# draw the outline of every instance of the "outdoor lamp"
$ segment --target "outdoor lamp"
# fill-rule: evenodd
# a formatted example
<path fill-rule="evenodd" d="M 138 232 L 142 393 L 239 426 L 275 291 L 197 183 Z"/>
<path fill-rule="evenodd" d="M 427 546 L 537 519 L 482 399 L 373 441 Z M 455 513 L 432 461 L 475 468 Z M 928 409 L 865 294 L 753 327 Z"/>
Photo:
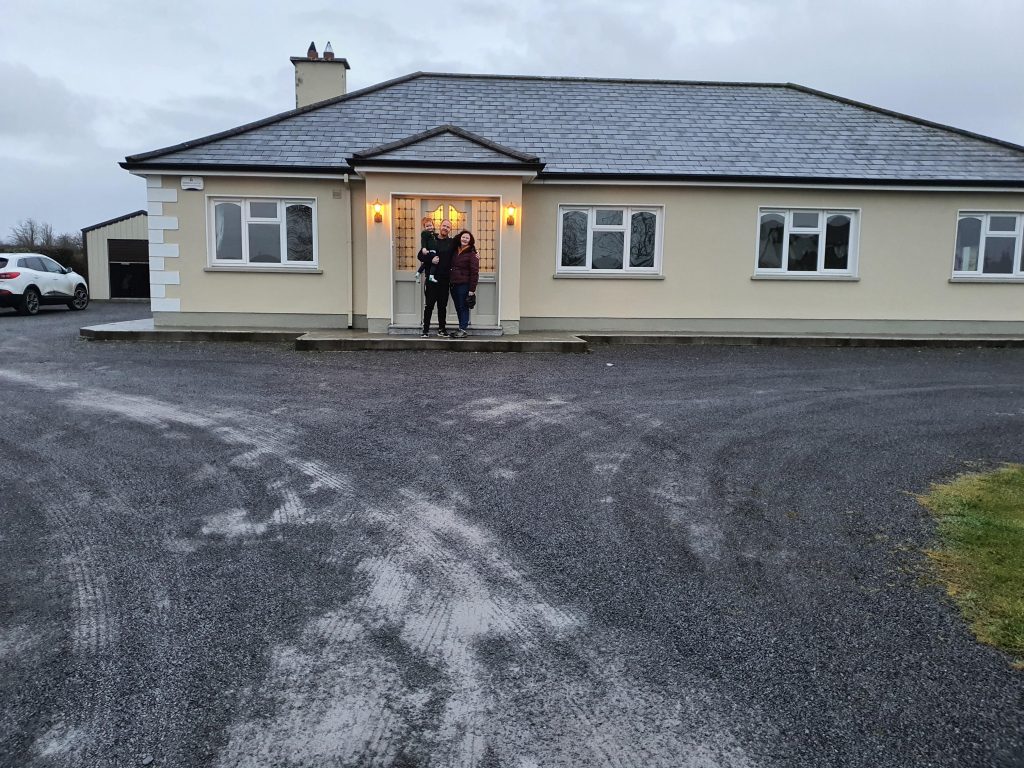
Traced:
<path fill-rule="evenodd" d="M 372 206 L 374 213 L 374 223 L 381 223 L 383 219 L 382 220 L 382 215 L 383 205 L 378 198 L 373 202 Z"/>
<path fill-rule="evenodd" d="M 515 218 L 516 208 L 514 204 L 509 204 L 506 209 L 506 224 L 509 226 L 513 226 L 515 223 Z"/>

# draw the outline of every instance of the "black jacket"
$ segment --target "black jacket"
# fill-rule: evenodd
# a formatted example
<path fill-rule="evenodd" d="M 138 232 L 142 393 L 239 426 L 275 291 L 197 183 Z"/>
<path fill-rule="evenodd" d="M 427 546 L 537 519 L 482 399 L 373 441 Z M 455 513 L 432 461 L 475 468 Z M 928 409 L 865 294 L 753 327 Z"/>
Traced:
<path fill-rule="evenodd" d="M 439 261 L 439 264 L 430 266 L 430 272 L 439 282 L 448 282 L 450 278 L 451 265 L 452 259 L 456 250 L 456 240 L 451 237 L 445 238 L 437 237 L 435 241 L 435 247 Z M 418 259 L 425 264 L 429 264 L 433 257 L 432 255 L 426 255 L 418 254 Z"/>

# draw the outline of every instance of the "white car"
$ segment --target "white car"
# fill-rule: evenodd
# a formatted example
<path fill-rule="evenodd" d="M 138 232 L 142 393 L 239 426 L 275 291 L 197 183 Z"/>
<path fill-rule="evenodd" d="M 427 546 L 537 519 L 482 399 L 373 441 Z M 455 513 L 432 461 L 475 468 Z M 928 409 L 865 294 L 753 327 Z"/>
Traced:
<path fill-rule="evenodd" d="M 63 267 L 51 258 L 38 253 L 0 253 L 0 307 L 14 307 L 20 314 L 35 315 L 43 304 L 63 304 L 72 310 L 84 310 L 89 304 L 89 294 L 86 280 L 71 269 Z"/>

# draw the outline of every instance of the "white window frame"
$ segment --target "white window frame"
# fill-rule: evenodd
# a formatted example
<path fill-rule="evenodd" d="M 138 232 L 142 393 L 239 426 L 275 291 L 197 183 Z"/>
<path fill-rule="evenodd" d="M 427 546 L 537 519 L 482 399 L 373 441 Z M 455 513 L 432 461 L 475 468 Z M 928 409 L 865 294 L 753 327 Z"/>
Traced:
<path fill-rule="evenodd" d="M 858 278 L 859 248 L 860 208 L 821 208 L 764 206 L 758 208 L 755 233 L 754 256 L 754 275 L 786 279 Z M 827 224 L 829 217 L 837 215 L 845 216 L 850 219 L 850 240 L 848 244 L 847 265 L 845 269 L 826 269 L 824 265 Z M 771 214 L 783 215 L 784 223 L 781 266 L 776 268 L 760 267 L 761 222 L 764 216 Z M 818 251 L 815 271 L 788 271 L 790 234 L 803 235 L 818 235 Z M 794 214 L 813 213 L 818 215 L 818 227 L 797 227 L 793 225 Z"/>
<path fill-rule="evenodd" d="M 556 275 L 627 276 L 662 275 L 664 209 L 664 205 L 587 205 L 559 204 L 557 211 L 558 218 L 555 257 Z M 587 233 L 585 265 L 569 267 L 562 265 L 562 242 L 564 214 L 573 211 L 583 212 L 587 214 Z M 652 267 L 630 267 L 630 253 L 632 218 L 634 213 L 651 213 L 655 215 L 655 231 L 654 262 Z M 591 267 L 593 255 L 593 238 L 595 232 L 616 232 L 623 231 L 623 267 L 615 269 L 595 269 Z M 619 225 L 597 225 L 597 211 L 623 211 L 623 223 Z"/>
<path fill-rule="evenodd" d="M 241 269 L 294 269 L 298 270 L 319 269 L 318 240 L 317 199 L 313 198 L 264 196 L 207 196 L 208 265 L 212 267 L 233 267 Z M 231 203 L 240 205 L 242 213 L 241 225 L 242 259 L 218 259 L 216 249 L 216 206 L 223 203 Z M 312 261 L 289 261 L 287 257 L 287 208 L 292 205 L 302 205 L 310 208 L 312 215 L 312 241 L 313 257 Z M 282 261 L 278 262 L 250 262 L 249 257 L 249 223 L 280 224 L 281 252 Z M 251 217 L 249 204 L 254 202 L 259 203 L 273 202 L 277 204 L 277 216 L 272 218 L 266 217 Z"/>
<path fill-rule="evenodd" d="M 954 247 L 952 270 L 952 281 L 1024 281 L 1024 227 L 1024 212 L 1016 211 L 972 210 L 962 210 L 958 213 L 953 235 Z M 961 220 L 978 217 L 982 221 L 976 270 L 956 270 L 957 238 Z M 1015 238 L 1013 269 L 1011 273 L 996 273 L 984 272 L 984 259 L 988 237 L 1011 237 Z M 991 231 L 990 222 L 992 217 L 1015 217 L 1015 229 L 1012 233 L 1005 231 Z"/>

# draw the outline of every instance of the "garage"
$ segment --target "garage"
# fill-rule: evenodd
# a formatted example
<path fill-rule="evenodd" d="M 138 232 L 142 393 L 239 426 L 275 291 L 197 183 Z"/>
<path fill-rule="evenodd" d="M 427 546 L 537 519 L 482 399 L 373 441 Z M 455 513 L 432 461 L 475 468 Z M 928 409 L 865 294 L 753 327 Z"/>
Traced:
<path fill-rule="evenodd" d="M 93 225 L 82 230 L 82 237 L 88 264 L 88 276 L 91 294 L 94 299 L 149 299 L 148 215 L 144 209 Z"/>

